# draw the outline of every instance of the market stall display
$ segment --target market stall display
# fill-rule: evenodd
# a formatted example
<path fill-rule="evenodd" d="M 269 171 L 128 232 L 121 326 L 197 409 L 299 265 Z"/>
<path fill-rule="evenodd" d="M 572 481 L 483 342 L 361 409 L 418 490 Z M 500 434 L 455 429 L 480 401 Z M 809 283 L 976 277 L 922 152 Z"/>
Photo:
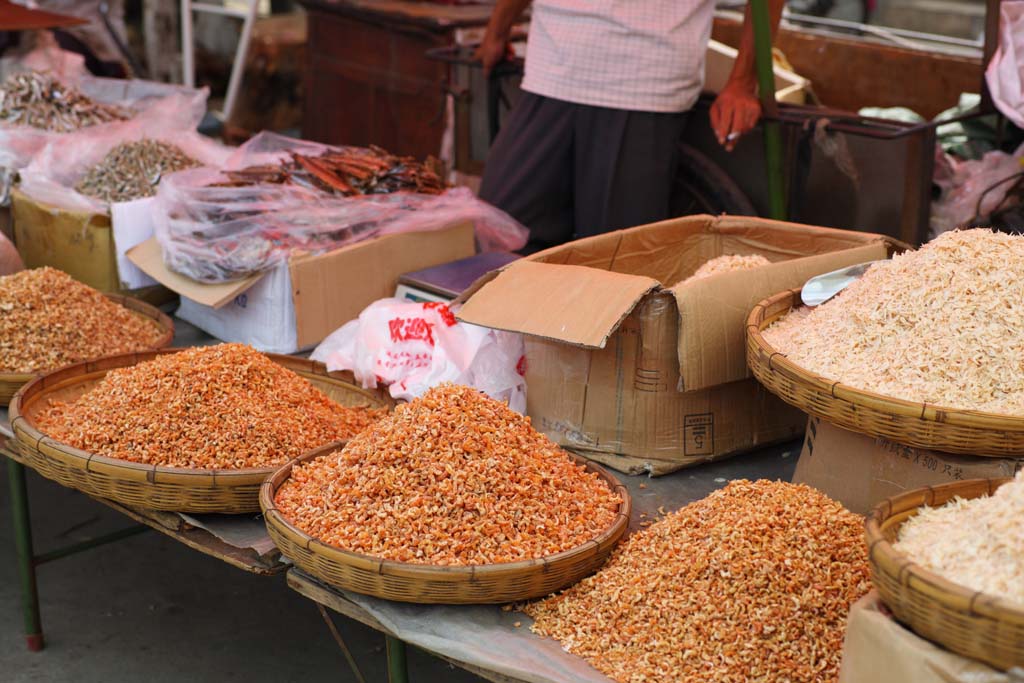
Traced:
<path fill-rule="evenodd" d="M 833 299 L 812 310 L 800 307 L 798 289 L 773 296 L 755 307 L 748 318 L 748 362 L 757 379 L 789 403 L 838 426 L 914 446 L 970 455 L 1024 455 L 1024 376 L 1018 362 L 1024 350 L 1024 281 L 1017 276 L 1024 264 L 1024 237 L 978 229 L 945 233 L 924 247 L 872 266 L 864 276 Z"/>
<path fill-rule="evenodd" d="M 53 370 L 69 364 L 115 354 L 164 348 L 169 345 L 173 336 L 173 324 L 170 318 L 154 307 L 129 297 L 101 293 L 54 269 L 40 268 L 0 277 L 0 406 L 7 404 L 18 389 L 31 379 L 34 374 Z"/>
<path fill-rule="evenodd" d="M 1021 571 L 1019 519 L 1022 511 L 1021 499 L 1022 479 L 977 479 L 911 491 L 879 504 L 868 519 L 867 531 L 873 582 L 884 602 L 898 618 L 916 632 L 956 653 L 982 661 L 1001 670 L 1024 666 L 1024 604 L 1020 599 Z M 921 542 L 934 543 L 934 551 L 949 553 L 947 558 L 937 559 L 932 550 L 922 548 Z M 961 570 L 968 566 L 974 574 L 966 577 Z"/>
<path fill-rule="evenodd" d="M 339 148 L 262 132 L 241 147 L 221 165 L 181 172 L 160 185 L 156 210 L 156 234 L 168 269 L 202 283 L 219 283 L 241 279 L 287 262 L 293 252 L 321 254 L 376 237 L 418 231 L 436 231 L 463 221 L 473 222 L 480 250 L 516 250 L 526 243 L 527 230 L 508 215 L 478 199 L 466 187 L 448 190 L 433 167 L 375 149 Z"/>
<path fill-rule="evenodd" d="M 529 420 L 473 388 L 443 384 L 405 405 L 349 441 L 343 449 L 324 448 L 282 468 L 266 483 L 259 497 L 272 538 L 296 565 L 336 586 L 398 601 L 432 603 L 499 603 L 545 595 L 578 580 L 601 565 L 627 527 L 631 503 L 625 489 L 600 469 L 577 461 L 531 427 Z"/>
<path fill-rule="evenodd" d="M 867 555 L 863 542 L 861 518 L 812 488 L 780 482 L 738 480 L 632 534 L 599 572 L 559 594 L 520 607 L 534 619 L 533 632 L 558 639 L 567 650 L 582 657 L 611 678 L 622 683 L 677 680 L 829 682 L 837 679 L 848 608 L 869 589 Z"/>
<path fill-rule="evenodd" d="M 386 412 L 390 399 L 354 386 L 347 375 L 329 372 L 319 363 L 286 356 L 265 356 L 238 344 L 217 346 L 113 356 L 91 364 L 78 364 L 44 376 L 26 386 L 12 402 L 9 411 L 20 451 L 42 475 L 92 495 L 153 509 L 186 512 L 251 512 L 258 509 L 258 486 L 276 466 L 314 448 L 351 437 Z"/>

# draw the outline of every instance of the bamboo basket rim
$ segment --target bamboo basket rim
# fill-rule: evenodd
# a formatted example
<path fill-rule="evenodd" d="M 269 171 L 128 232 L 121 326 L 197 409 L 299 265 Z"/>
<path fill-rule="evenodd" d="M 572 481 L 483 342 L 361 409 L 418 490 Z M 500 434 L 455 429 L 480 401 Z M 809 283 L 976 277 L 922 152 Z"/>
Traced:
<path fill-rule="evenodd" d="M 22 404 L 25 398 L 50 387 L 36 388 L 58 373 L 64 373 L 86 367 L 88 376 L 122 367 L 130 367 L 157 357 L 180 352 L 194 347 L 174 347 L 118 355 L 72 364 L 51 372 L 36 376 L 18 391 L 8 408 L 12 430 L 19 439 L 26 441 L 38 451 L 40 442 L 82 461 L 87 471 L 95 464 L 144 475 L 147 481 L 157 481 L 157 475 L 211 478 L 214 486 L 222 484 L 236 486 L 260 483 L 281 465 L 259 468 L 214 469 L 184 468 L 138 463 L 91 453 L 60 442 L 39 431 L 34 424 L 22 414 Z M 301 376 L 305 373 L 330 377 L 343 375 L 327 371 L 323 363 L 284 354 L 264 353 L 268 358 Z M 378 395 L 364 390 L 366 397 L 388 409 L 395 405 L 386 394 Z M 69 379 L 53 385 L 59 387 L 74 383 Z M 105 367 L 89 369 L 101 361 Z M 122 360 L 134 361 L 124 365 L 115 365 Z M 323 447 L 330 447 L 343 442 L 335 441 Z"/>
<path fill-rule="evenodd" d="M 118 293 L 104 292 L 104 296 L 114 302 L 132 311 L 150 319 L 160 327 L 163 333 L 154 345 L 142 351 L 159 350 L 169 347 L 172 342 L 175 330 L 173 320 L 166 314 L 158 308 L 148 303 L 136 298 Z M 0 382 L 26 384 L 35 378 L 62 368 L 58 367 L 47 370 L 43 370 L 27 373 L 8 373 L 0 372 Z"/>
<path fill-rule="evenodd" d="M 905 584 L 904 578 L 913 576 L 940 592 L 968 601 L 971 612 L 981 616 L 1024 625 L 1024 605 L 994 594 L 982 592 L 951 581 L 915 562 L 907 555 L 896 550 L 886 538 L 882 527 L 894 515 L 910 512 L 912 517 L 922 506 L 920 496 L 925 495 L 924 506 L 934 507 L 952 500 L 964 488 L 986 483 L 988 496 L 1001 486 L 1012 481 L 1013 477 L 974 479 L 918 488 L 887 499 L 874 507 L 865 522 L 865 531 L 870 560 L 874 565 L 892 576 L 899 577 L 901 583 Z M 932 595 L 934 599 L 941 601 L 943 596 Z"/>
<path fill-rule="evenodd" d="M 339 564 L 375 567 L 378 574 L 415 580 L 437 580 L 437 573 L 448 574 L 453 578 L 497 577 L 506 574 L 514 575 L 548 565 L 574 559 L 578 556 L 585 556 L 609 542 L 616 542 L 627 530 L 632 508 L 632 500 L 625 486 L 604 468 L 593 462 L 563 449 L 564 453 L 577 463 L 598 474 L 622 499 L 614 520 L 601 534 L 571 549 L 538 558 L 511 562 L 474 565 L 443 565 L 402 562 L 354 552 L 331 545 L 312 536 L 292 525 L 274 505 L 274 498 L 278 489 L 290 477 L 293 466 L 331 454 L 348 443 L 342 441 L 307 452 L 280 467 L 260 486 L 259 501 L 266 523 L 277 527 L 277 531 L 296 544 Z"/>
<path fill-rule="evenodd" d="M 798 382 L 828 393 L 834 398 L 889 414 L 956 426 L 1011 432 L 1024 432 L 1024 415 L 1008 415 L 990 412 L 955 408 L 934 404 L 911 401 L 856 388 L 811 372 L 789 360 L 786 354 L 776 349 L 764 339 L 763 330 L 782 316 L 778 314 L 778 307 L 788 304 L 787 312 L 794 309 L 800 300 L 801 289 L 797 288 L 778 293 L 758 303 L 749 314 L 746 327 L 748 337 L 768 358 L 769 369 L 778 372 L 794 382 Z"/>

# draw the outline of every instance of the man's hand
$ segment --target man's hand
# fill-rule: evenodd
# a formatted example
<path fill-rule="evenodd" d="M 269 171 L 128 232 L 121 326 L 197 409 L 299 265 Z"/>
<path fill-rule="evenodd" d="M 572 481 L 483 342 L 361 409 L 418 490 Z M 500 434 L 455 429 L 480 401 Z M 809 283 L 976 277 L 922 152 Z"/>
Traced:
<path fill-rule="evenodd" d="M 762 110 L 760 102 L 755 94 L 753 85 L 730 80 L 715 99 L 710 111 L 711 124 L 719 143 L 729 152 L 734 149 L 740 137 L 755 127 L 761 115 Z"/>
<path fill-rule="evenodd" d="M 485 78 L 490 76 L 492 69 L 498 64 L 506 59 L 509 55 L 511 48 L 506 40 L 492 35 L 491 31 L 487 31 L 485 37 L 476 51 L 475 56 L 482 63 Z"/>

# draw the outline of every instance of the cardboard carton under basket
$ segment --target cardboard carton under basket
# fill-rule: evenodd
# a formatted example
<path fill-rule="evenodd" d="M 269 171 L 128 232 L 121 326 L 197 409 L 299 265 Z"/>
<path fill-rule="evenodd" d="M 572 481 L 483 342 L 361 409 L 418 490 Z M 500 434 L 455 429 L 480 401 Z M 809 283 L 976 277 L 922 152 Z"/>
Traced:
<path fill-rule="evenodd" d="M 976 457 L 953 454 L 902 445 L 888 440 L 849 431 L 812 417 L 808 422 L 804 444 L 794 475 L 794 482 L 806 484 L 820 490 L 855 513 L 867 514 L 880 502 L 909 490 L 963 480 L 1011 477 L 1024 466 L 1024 459 L 980 456 Z"/>
<path fill-rule="evenodd" d="M 457 316 L 466 322 L 526 334 L 526 368 L 528 413 L 536 426 L 561 445 L 624 472 L 662 474 L 801 435 L 806 416 L 776 398 L 751 379 L 745 362 L 745 318 L 761 296 L 802 285 L 809 277 L 852 264 L 884 258 L 894 245 L 882 236 L 751 218 L 692 216 L 584 239 L 531 255 L 481 279 L 460 298 L 466 302 Z M 683 282 L 703 263 L 722 254 L 761 254 L 773 263 L 755 270 L 727 273 L 692 282 Z"/>
<path fill-rule="evenodd" d="M 102 292 L 123 293 L 158 306 L 173 299 L 173 293 L 161 286 L 123 287 L 117 259 L 117 253 L 110 214 L 60 208 L 37 201 L 14 188 L 11 194 L 11 214 L 16 246 L 27 268 L 50 266 L 66 273 L 76 280 Z"/>

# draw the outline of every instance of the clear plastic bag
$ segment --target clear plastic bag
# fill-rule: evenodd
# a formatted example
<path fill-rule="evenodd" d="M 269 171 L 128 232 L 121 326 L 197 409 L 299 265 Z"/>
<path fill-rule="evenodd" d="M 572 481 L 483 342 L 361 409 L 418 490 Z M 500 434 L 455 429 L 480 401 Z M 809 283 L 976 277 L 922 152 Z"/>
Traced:
<path fill-rule="evenodd" d="M 935 181 L 942 191 L 941 196 L 932 203 L 929 234 L 930 238 L 987 217 L 1007 201 L 1007 193 L 1024 172 L 1024 146 L 1020 146 L 1012 155 L 999 151 L 988 152 L 981 159 L 961 161 L 947 154 L 943 155 L 936 167 Z"/>
<path fill-rule="evenodd" d="M 15 173 L 25 168 L 42 149 L 51 142 L 59 143 L 72 135 L 87 131 L 97 134 L 122 130 L 127 126 L 148 125 L 165 132 L 195 130 L 205 113 L 208 90 L 140 80 L 125 80 L 93 77 L 82 73 L 75 67 L 75 60 L 61 51 L 49 47 L 34 51 L 18 59 L 0 60 L 0 77 L 5 78 L 11 74 L 33 68 L 40 69 L 52 64 L 54 73 L 67 85 L 75 87 L 85 95 L 98 102 L 120 106 L 137 113 L 131 120 L 100 124 L 71 133 L 61 133 L 0 121 L 0 205 L 6 204 L 10 187 L 9 183 Z"/>
<path fill-rule="evenodd" d="M 441 229 L 459 221 L 472 221 L 478 244 L 482 251 L 517 250 L 527 243 L 528 230 L 505 213 L 475 197 L 467 188 L 455 188 L 437 196 L 407 192 L 343 197 L 331 195 L 304 186 L 267 183 L 239 186 L 214 186 L 231 180 L 217 169 L 203 168 L 176 173 L 162 182 L 158 191 L 155 218 L 156 235 L 162 247 L 165 262 L 170 269 L 202 282 L 222 282 L 238 279 L 285 262 L 293 251 L 322 253 L 369 238 L 398 233 Z M 315 155 L 334 148 L 264 132 L 243 145 L 227 161 L 223 170 L 235 170 L 263 164 L 274 164 L 293 152 Z"/>
<path fill-rule="evenodd" d="M 493 398 L 507 402 L 514 411 L 526 413 L 526 383 L 521 371 L 525 345 L 521 335 L 486 328 L 457 321 L 449 305 L 442 303 L 412 303 L 400 299 L 388 298 L 376 301 L 365 309 L 356 320 L 351 321 L 327 337 L 314 351 L 311 358 L 325 363 L 329 370 L 350 370 L 365 388 L 375 388 L 379 383 L 388 385 L 392 398 L 410 400 L 441 383 L 452 382 L 475 387 Z"/>
<path fill-rule="evenodd" d="M 182 112 L 170 109 L 161 116 L 141 117 L 116 127 L 103 126 L 85 129 L 65 136 L 60 141 L 48 143 L 20 173 L 20 190 L 35 201 L 65 209 L 103 213 L 109 209 L 108 202 L 76 192 L 75 187 L 88 170 L 100 162 L 113 148 L 122 143 L 150 139 L 174 145 L 204 166 L 220 166 L 235 150 L 191 130 L 182 131 L 169 124 L 178 121 Z M 168 174 L 159 181 L 166 181 Z"/>

